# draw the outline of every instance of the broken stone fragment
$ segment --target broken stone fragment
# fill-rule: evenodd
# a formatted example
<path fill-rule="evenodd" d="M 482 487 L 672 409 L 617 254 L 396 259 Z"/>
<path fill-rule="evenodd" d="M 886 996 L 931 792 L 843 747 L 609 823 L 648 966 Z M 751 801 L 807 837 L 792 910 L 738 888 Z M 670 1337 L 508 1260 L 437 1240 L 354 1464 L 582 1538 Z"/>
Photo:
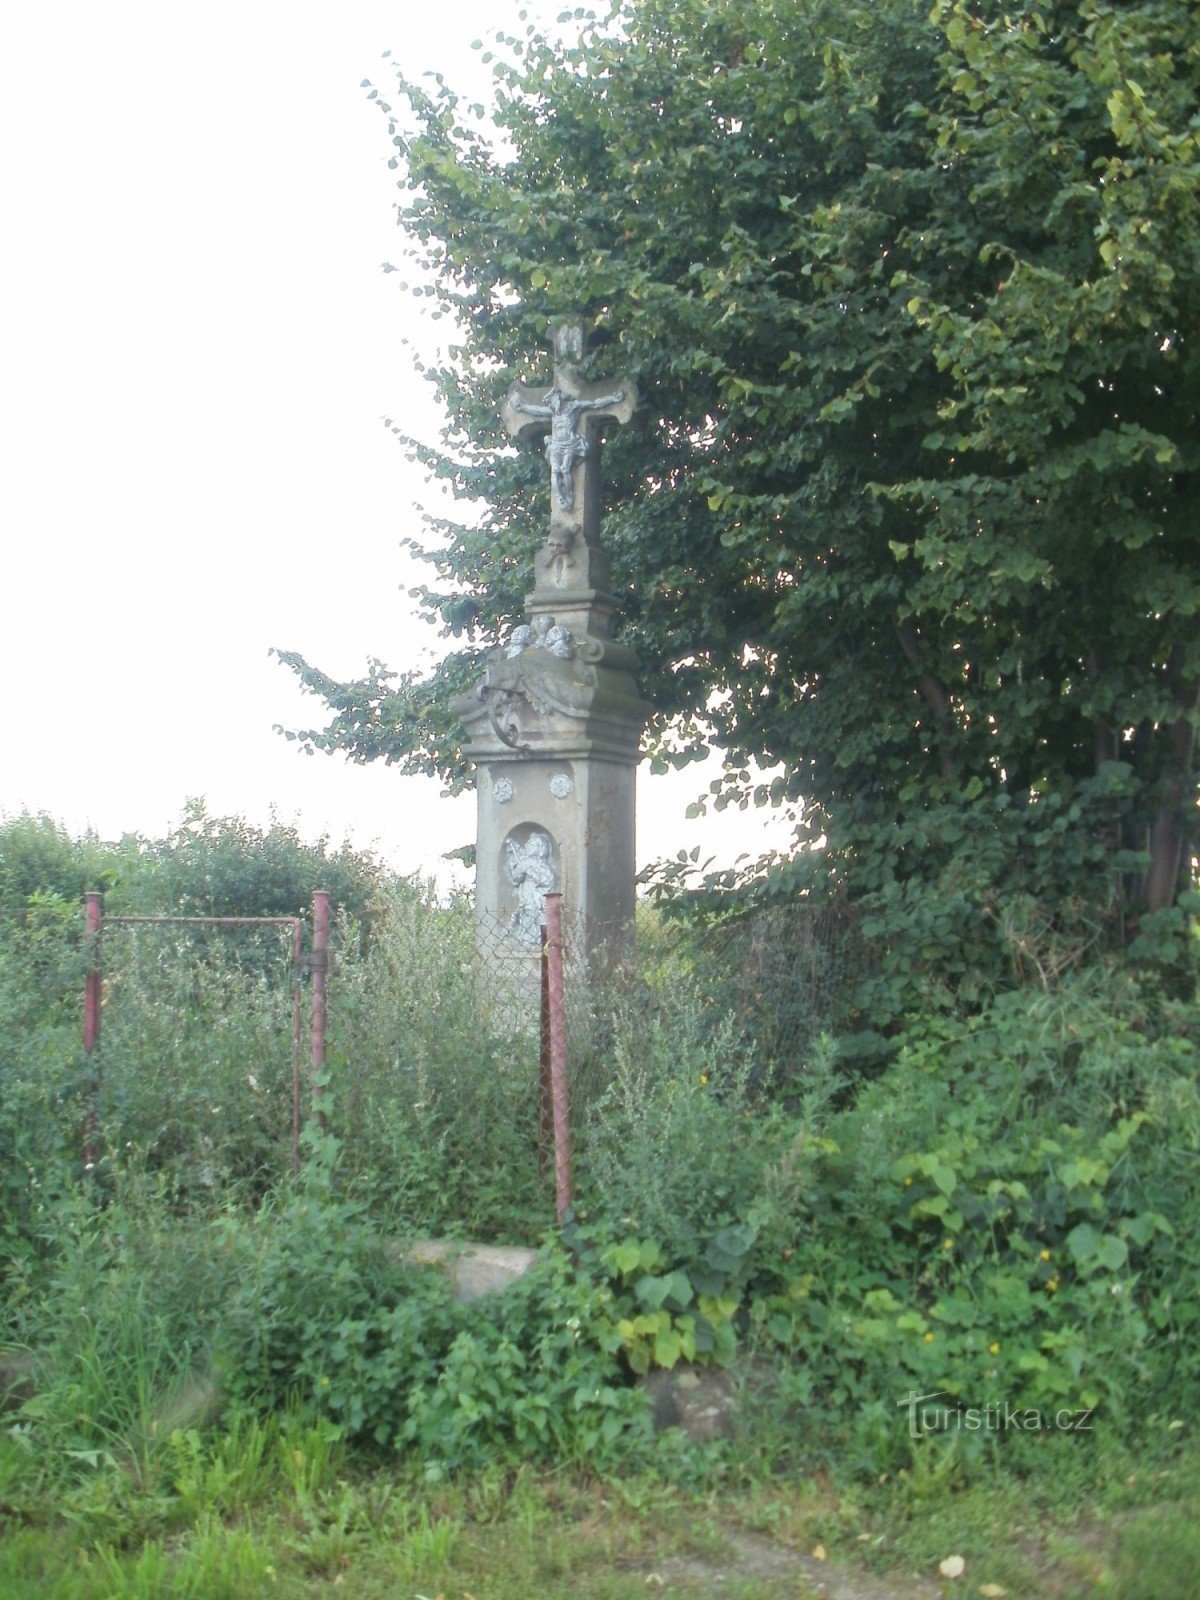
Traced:
<path fill-rule="evenodd" d="M 736 1394 L 730 1374 L 722 1368 L 680 1364 L 673 1369 L 653 1369 L 641 1381 L 652 1407 L 656 1428 L 680 1427 L 692 1440 L 707 1443 L 731 1434 L 736 1412 Z"/>
<path fill-rule="evenodd" d="M 456 1299 L 465 1302 L 502 1291 L 527 1273 L 537 1259 L 538 1251 L 529 1247 L 487 1245 L 453 1240 L 419 1240 L 391 1246 L 400 1259 L 441 1268 L 452 1286 Z"/>

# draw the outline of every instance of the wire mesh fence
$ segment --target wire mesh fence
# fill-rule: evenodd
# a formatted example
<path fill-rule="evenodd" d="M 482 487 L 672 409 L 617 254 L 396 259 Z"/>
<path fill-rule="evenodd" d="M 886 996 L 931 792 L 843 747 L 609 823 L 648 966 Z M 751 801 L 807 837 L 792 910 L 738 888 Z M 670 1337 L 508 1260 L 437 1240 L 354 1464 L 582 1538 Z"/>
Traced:
<path fill-rule="evenodd" d="M 249 1182 L 293 1164 L 296 1110 L 299 986 L 297 919 L 164 919 L 115 917 L 90 927 L 83 1039 L 88 1081 L 84 1142 L 85 1171 L 114 1143 L 161 1168 L 169 1166 L 181 1182 L 202 1188 L 232 1175 Z"/>
<path fill-rule="evenodd" d="M 862 943 L 855 920 L 840 909 L 792 902 L 687 922 L 646 918 L 642 938 L 610 937 L 569 914 L 561 918 L 561 931 L 548 940 L 545 926 L 538 940 L 515 937 L 512 922 L 481 920 L 477 926 L 476 971 L 478 1002 L 489 1026 L 507 1033 L 532 1072 L 535 1057 L 540 1058 L 539 1142 L 543 1155 L 551 1144 L 556 1095 L 569 1099 L 575 1130 L 586 1127 L 592 1109 L 604 1101 L 613 1080 L 616 1056 L 636 1060 L 642 1041 L 668 1039 L 682 994 L 703 1013 L 686 1024 L 724 1040 L 759 1085 L 802 1082 L 821 1035 L 832 1029 L 849 967 L 861 967 Z M 551 1091 L 552 1026 L 556 1006 L 561 1011 L 563 1067 L 569 1089 Z M 552 953 L 556 936 L 561 946 L 561 987 L 554 988 Z"/>
<path fill-rule="evenodd" d="M 689 973 L 699 985 L 715 1015 L 732 1019 L 739 1036 L 749 1044 L 761 1067 L 785 1079 L 802 1071 L 819 1035 L 832 1029 L 849 972 L 862 970 L 863 944 L 856 920 L 848 908 L 797 901 L 768 905 L 697 923 L 681 931 L 676 944 L 656 958 L 661 974 L 685 957 Z M 642 957 L 643 971 L 650 977 L 657 962 L 653 950 Z"/>
<path fill-rule="evenodd" d="M 507 1218 L 553 1204 L 553 1098 L 548 1098 L 545 942 L 506 922 L 482 923 L 466 901 L 445 907 L 403 885 L 379 903 L 370 927 L 351 917 L 335 919 L 326 1090 L 343 1179 L 373 1205 L 498 1234 Z M 292 1166 L 295 962 L 289 926 L 117 925 L 115 917 L 103 932 L 104 998 L 96 1129 L 107 1157 L 127 1152 L 187 1191 L 233 1182 L 264 1190 Z M 861 953 L 854 923 L 833 911 L 781 906 L 686 921 L 641 907 L 635 939 L 608 937 L 567 912 L 561 919 L 561 1016 L 574 1144 L 584 1146 L 594 1110 L 610 1093 L 619 1065 L 674 1053 L 730 1047 L 764 1084 L 803 1075 L 815 1041 L 835 1013 L 846 972 Z M 79 1146 L 81 1110 L 89 1095 L 76 1020 L 59 1045 L 48 1038 L 8 1072 L 8 1120 L 16 1146 Z M 77 967 L 62 973 L 63 1000 L 79 995 Z M 313 970 L 302 968 L 307 1042 Z M 307 1046 L 303 1111 L 309 1107 Z"/>
<path fill-rule="evenodd" d="M 841 907 L 793 901 L 686 920 L 647 916 L 634 935 L 609 940 L 568 912 L 563 912 L 564 1000 L 569 1045 L 575 1072 L 602 1076 L 601 1054 L 611 1036 L 613 1011 L 635 1016 L 661 1009 L 672 988 L 685 984 L 702 995 L 715 1026 L 729 1024 L 765 1069 L 786 1077 L 802 1069 L 818 1035 L 832 1027 L 849 971 L 863 971 L 863 941 L 852 913 Z M 542 942 L 517 941 L 508 922 L 477 921 L 476 976 L 480 1009 L 490 1026 L 513 1036 L 534 1060 L 541 1018 Z"/>
<path fill-rule="evenodd" d="M 542 1006 L 542 982 L 547 929 L 545 913 L 535 937 L 516 936 L 511 919 L 476 914 L 476 982 L 480 1007 L 492 1028 L 522 1038 L 539 1035 Z M 563 951 L 563 986 L 566 1002 L 572 1013 L 583 1004 L 590 980 L 588 934 L 581 918 L 563 907 L 560 922 Z"/>

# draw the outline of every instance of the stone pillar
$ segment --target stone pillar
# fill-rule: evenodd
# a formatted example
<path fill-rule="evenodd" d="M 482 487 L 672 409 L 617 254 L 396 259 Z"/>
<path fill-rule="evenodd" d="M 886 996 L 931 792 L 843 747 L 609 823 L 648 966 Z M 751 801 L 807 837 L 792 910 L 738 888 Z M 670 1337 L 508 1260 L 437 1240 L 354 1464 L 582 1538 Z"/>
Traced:
<path fill-rule="evenodd" d="M 570 358 L 582 359 L 583 327 L 579 319 L 566 319 L 557 326 L 555 382 L 548 390 L 513 387 L 505 407 L 510 426 L 519 436 L 547 432 L 553 508 L 550 535 L 538 556 L 526 617 L 492 653 L 481 684 L 455 703 L 477 771 L 476 899 L 481 956 L 511 958 L 521 973 L 526 955 L 532 973 L 540 956 L 541 903 L 546 893 L 561 890 L 571 969 L 596 974 L 628 944 L 634 909 L 635 841 L 634 780 L 642 732 L 651 708 L 637 693 L 635 653 L 609 636 L 615 602 L 608 590 L 608 558 L 599 546 L 598 429 L 603 420 L 627 420 L 637 399 L 632 384 L 599 386 L 582 383 Z"/>
<path fill-rule="evenodd" d="M 563 641 L 572 653 L 555 654 L 543 643 L 497 651 L 475 696 L 458 702 L 477 781 L 476 899 L 482 930 L 508 929 L 514 943 L 540 950 L 540 898 L 553 890 L 562 891 L 568 932 L 582 938 L 588 958 L 622 943 L 633 917 L 635 858 L 634 778 L 641 732 L 650 708 L 638 697 L 629 649 L 588 636 Z"/>

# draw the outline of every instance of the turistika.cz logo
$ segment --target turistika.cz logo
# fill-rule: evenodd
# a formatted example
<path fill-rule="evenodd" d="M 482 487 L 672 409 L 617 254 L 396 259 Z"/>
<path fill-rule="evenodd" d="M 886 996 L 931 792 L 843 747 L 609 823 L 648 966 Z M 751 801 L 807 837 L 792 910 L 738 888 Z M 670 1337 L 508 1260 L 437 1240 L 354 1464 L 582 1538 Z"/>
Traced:
<path fill-rule="evenodd" d="M 946 1390 L 921 1394 L 911 1390 L 896 1406 L 906 1411 L 909 1436 L 914 1439 L 937 1433 L 976 1432 L 992 1433 L 1013 1432 L 1091 1432 L 1094 1408 L 1065 1408 L 1049 1411 L 1015 1405 L 1006 1401 L 996 1401 L 980 1406 L 968 1406 L 956 1401 Z"/>

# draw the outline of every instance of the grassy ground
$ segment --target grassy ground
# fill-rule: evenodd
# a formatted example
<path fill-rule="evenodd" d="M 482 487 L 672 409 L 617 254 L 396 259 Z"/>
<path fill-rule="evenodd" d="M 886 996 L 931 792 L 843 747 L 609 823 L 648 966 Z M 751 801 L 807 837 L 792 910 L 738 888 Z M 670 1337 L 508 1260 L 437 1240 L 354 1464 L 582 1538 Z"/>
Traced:
<path fill-rule="evenodd" d="M 579 1474 L 496 1469 L 453 1483 L 427 1483 L 396 1469 L 363 1469 L 324 1428 L 286 1419 L 282 1424 L 249 1422 L 212 1441 L 181 1431 L 165 1445 L 151 1479 L 139 1483 L 133 1466 L 101 1461 L 49 1477 L 11 1432 L 0 1437 L 0 1594 L 7 1600 L 223 1600 L 306 1600 L 333 1590 L 365 1600 L 628 1600 L 654 1591 L 768 1600 L 823 1595 L 829 1600 L 917 1600 L 938 1595 L 1037 1596 L 1044 1600 L 1194 1600 L 1200 1560 L 1200 1459 L 1191 1453 L 1144 1473 L 1122 1457 L 1086 1489 L 1066 1449 L 1030 1478 L 992 1467 L 956 1486 L 953 1469 L 848 1488 L 822 1476 L 721 1482 L 699 1493 L 638 1478 L 604 1482 Z"/>
<path fill-rule="evenodd" d="M 79 912 L 72 896 L 36 897 L 0 934 L 0 1010 L 9 1052 L 0 1067 L 0 1449 L 0 1600 L 306 1600 L 336 1592 L 369 1600 L 616 1600 L 657 1591 L 761 1600 L 921 1600 L 960 1595 L 1068 1600 L 1195 1600 L 1200 1591 L 1200 1452 L 1190 1439 L 1200 1283 L 1191 1242 L 1200 1219 L 1200 1010 L 1106 969 L 1067 975 L 1055 990 L 1002 993 L 977 1016 L 929 1015 L 883 1077 L 855 1080 L 825 1036 L 766 1094 L 765 1051 L 714 1000 L 686 947 L 613 1010 L 591 1070 L 576 1082 L 577 1261 L 552 1251 L 504 1308 L 455 1309 L 377 1248 L 381 1235 L 536 1241 L 549 1223 L 550 1199 L 537 1165 L 537 1053 L 518 1071 L 510 1041 L 481 1038 L 470 917 L 426 902 L 409 887 L 382 903 L 369 944 L 343 929 L 335 1012 L 330 1133 L 308 1128 L 303 1179 L 288 1178 L 290 993 L 262 951 L 145 941 L 110 948 L 99 1169 L 82 1189 L 75 1163 L 88 1079 L 78 1058 Z M 635 1355 L 670 1364 L 700 1307 L 712 1339 L 739 1328 L 740 1435 L 719 1448 L 656 1441 L 629 1383 Z M 909 1438 L 898 1398 L 909 1389 L 1095 1413 L 1094 1433 Z M 403 1441 L 388 1463 L 366 1456 L 372 1439 Z M 339 1418 L 360 1440 L 353 1450 L 325 1417 Z M 559 1470 L 516 1466 L 531 1449 Z"/>

